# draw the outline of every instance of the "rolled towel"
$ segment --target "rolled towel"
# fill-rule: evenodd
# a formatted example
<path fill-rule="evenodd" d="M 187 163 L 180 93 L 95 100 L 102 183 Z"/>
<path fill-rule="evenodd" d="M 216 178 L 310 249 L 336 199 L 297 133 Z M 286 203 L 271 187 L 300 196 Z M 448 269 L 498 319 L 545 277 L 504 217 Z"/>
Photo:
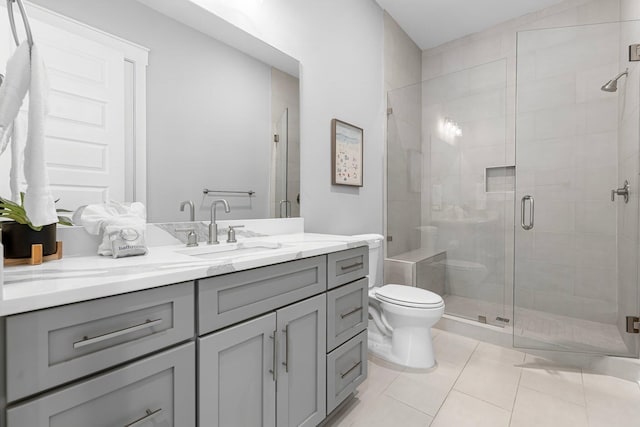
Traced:
<path fill-rule="evenodd" d="M 144 205 L 138 202 L 127 204 L 111 201 L 107 203 L 87 205 L 77 209 L 73 216 L 73 223 L 84 226 L 86 231 L 91 234 L 98 235 L 102 234 L 102 241 L 98 248 L 98 255 L 118 257 L 137 255 L 143 255 L 147 253 L 147 248 L 145 242 L 146 216 Z"/>

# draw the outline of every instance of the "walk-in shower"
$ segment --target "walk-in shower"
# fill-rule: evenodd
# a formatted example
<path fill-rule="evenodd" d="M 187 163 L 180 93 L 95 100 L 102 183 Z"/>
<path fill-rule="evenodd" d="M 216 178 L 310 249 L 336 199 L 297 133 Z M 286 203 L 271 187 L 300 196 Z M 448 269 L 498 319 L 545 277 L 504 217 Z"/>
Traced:
<path fill-rule="evenodd" d="M 435 78 L 388 92 L 387 205 L 387 247 L 385 267 L 385 281 L 408 283 L 440 293 L 445 298 L 446 314 L 499 326 L 513 334 L 514 346 L 638 357 L 638 335 L 626 332 L 640 312 L 638 285 L 638 192 L 640 124 L 640 67 L 637 62 L 629 62 L 628 46 L 640 39 L 640 22 L 627 21 L 521 31 L 517 33 L 514 55 L 469 67 L 452 67 L 455 71 L 437 73 Z M 442 61 L 446 51 L 441 49 L 433 61 Z M 430 54 L 423 54 L 423 65 L 429 65 Z M 622 195 L 628 187 L 628 203 Z M 451 131 L 453 122 L 460 131 Z"/>

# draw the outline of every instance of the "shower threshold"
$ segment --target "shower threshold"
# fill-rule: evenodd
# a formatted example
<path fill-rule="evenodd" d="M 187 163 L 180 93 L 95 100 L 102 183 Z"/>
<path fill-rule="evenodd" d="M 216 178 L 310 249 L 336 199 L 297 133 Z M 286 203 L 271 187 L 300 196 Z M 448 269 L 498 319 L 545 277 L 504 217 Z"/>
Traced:
<path fill-rule="evenodd" d="M 544 348 L 558 350 L 591 353 L 602 353 L 614 355 L 626 355 L 629 351 L 623 340 L 622 336 L 616 325 L 592 321 L 535 310 L 522 308 L 518 308 L 510 323 L 495 321 L 486 322 L 494 326 L 504 328 L 505 332 L 514 333 L 515 342 L 523 347 Z M 505 310 L 504 305 L 453 295 L 445 295 L 446 314 L 453 316 L 474 320 L 478 319 L 479 313 L 487 319 L 508 318 L 513 314 L 511 305 Z"/>

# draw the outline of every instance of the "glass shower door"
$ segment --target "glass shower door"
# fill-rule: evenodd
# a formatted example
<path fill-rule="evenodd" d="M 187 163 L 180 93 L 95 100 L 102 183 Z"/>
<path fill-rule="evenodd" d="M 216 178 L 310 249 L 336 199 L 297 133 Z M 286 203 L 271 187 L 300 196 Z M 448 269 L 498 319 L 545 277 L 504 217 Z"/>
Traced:
<path fill-rule="evenodd" d="M 521 347 L 638 357 L 638 335 L 626 333 L 626 316 L 638 316 L 638 147 L 640 94 L 638 65 L 628 61 L 627 50 L 634 32 L 638 37 L 640 28 L 638 22 L 623 22 L 518 32 L 517 52 L 516 165 L 514 275 L 514 346 Z M 612 190 L 622 187 L 625 180 L 630 182 L 630 198 L 618 196 L 612 201 Z M 601 87 L 627 68 L 630 72 L 617 81 L 617 91 L 605 90 Z"/>
<path fill-rule="evenodd" d="M 506 286 L 506 243 L 512 229 L 513 166 L 506 139 L 506 85 L 507 62 L 503 59 L 442 75 L 419 83 L 388 92 L 387 149 L 387 238 L 385 268 L 385 283 L 403 283 L 423 288 L 441 295 L 445 301 L 445 314 L 502 327 L 510 325 L 510 306 L 512 286 Z"/>
<path fill-rule="evenodd" d="M 291 216 L 291 200 L 287 199 L 288 173 L 288 110 L 286 107 L 276 125 L 276 133 L 274 153 L 275 156 L 274 163 L 275 187 L 274 192 L 275 217 L 283 218 Z"/>

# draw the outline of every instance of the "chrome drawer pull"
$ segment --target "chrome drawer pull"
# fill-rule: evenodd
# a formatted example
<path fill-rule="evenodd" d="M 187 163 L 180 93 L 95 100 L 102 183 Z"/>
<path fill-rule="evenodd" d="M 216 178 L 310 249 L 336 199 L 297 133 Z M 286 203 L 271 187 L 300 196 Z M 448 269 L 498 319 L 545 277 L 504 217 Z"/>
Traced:
<path fill-rule="evenodd" d="M 353 314 L 362 310 L 362 307 L 357 307 L 346 313 L 341 314 L 340 317 L 343 319 Z"/>
<path fill-rule="evenodd" d="M 162 408 L 159 408 L 158 410 L 152 411 L 148 409 L 146 411 L 146 415 L 124 426 L 125 427 L 134 427 L 142 425 L 144 423 L 162 412 Z"/>
<path fill-rule="evenodd" d="M 346 270 L 363 267 L 364 263 L 362 262 L 358 262 L 347 266 L 341 266 L 342 271 Z"/>
<path fill-rule="evenodd" d="M 163 319 L 150 320 L 148 319 L 144 323 L 97 336 L 92 338 L 84 337 L 83 340 L 73 343 L 73 348 L 75 349 L 98 343 L 106 340 L 138 331 L 153 327 L 158 325 L 162 323 Z"/>
<path fill-rule="evenodd" d="M 344 378 L 361 364 L 361 362 L 359 361 L 356 363 L 349 369 L 346 372 L 342 373 L 341 374 L 341 378 Z"/>

